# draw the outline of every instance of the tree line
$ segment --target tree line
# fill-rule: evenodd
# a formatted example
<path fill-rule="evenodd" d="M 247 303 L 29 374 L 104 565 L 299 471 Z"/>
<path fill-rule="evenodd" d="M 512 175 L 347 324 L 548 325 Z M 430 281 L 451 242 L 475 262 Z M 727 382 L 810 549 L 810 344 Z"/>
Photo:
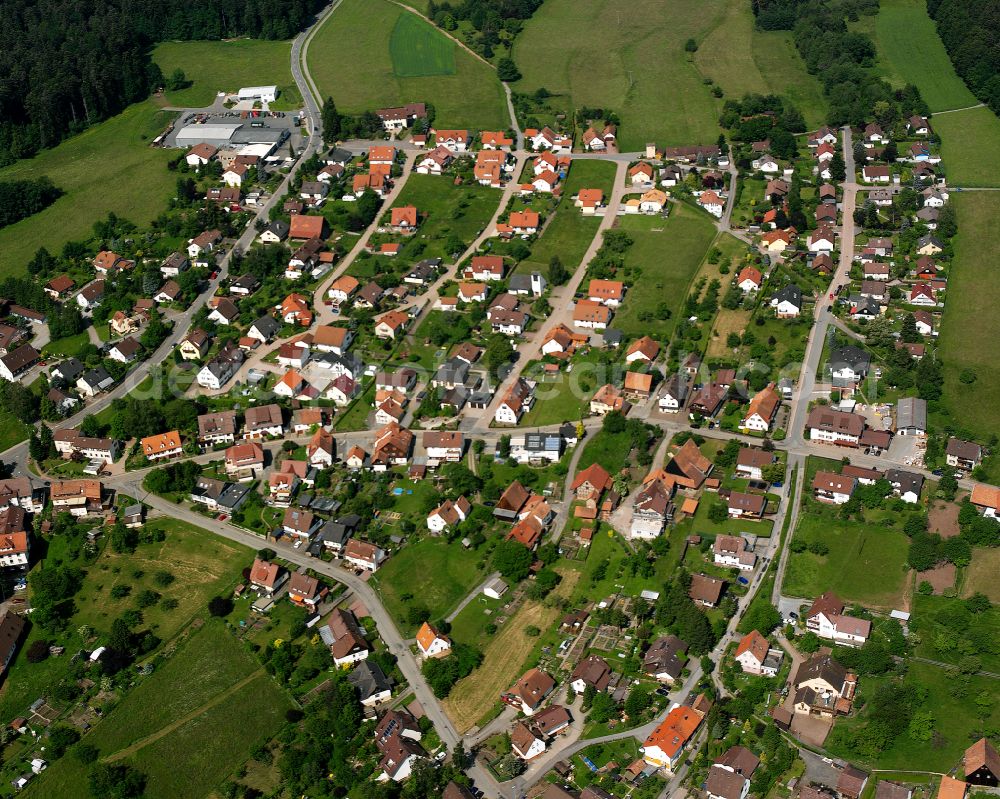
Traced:
<path fill-rule="evenodd" d="M 849 29 L 848 22 L 857 20 L 862 15 L 872 15 L 878 12 L 878 0 L 849 0 L 833 5 L 817 0 L 751 0 L 757 27 L 764 30 L 791 30 L 798 50 L 809 72 L 817 77 L 823 85 L 828 107 L 827 123 L 836 126 L 847 124 L 859 126 L 869 120 L 876 103 L 888 103 L 897 107 L 903 119 L 916 114 L 927 114 L 928 110 L 916 87 L 910 84 L 896 90 L 872 72 L 876 54 L 875 44 L 867 34 Z"/>
<path fill-rule="evenodd" d="M 0 182 L 0 228 L 13 224 L 42 210 L 55 201 L 63 193 L 46 176 L 34 179 Z"/>
<path fill-rule="evenodd" d="M 928 13 L 936 21 L 938 32 L 957 72 L 977 97 L 995 112 L 1000 113 L 1000 52 L 996 45 L 1000 32 L 1000 6 L 993 0 L 927 0 Z"/>
<path fill-rule="evenodd" d="M 152 46 L 160 40 L 210 40 L 242 36 L 266 39 L 291 38 L 323 5 L 322 0 L 288 0 L 279 4 L 268 0 L 209 0 L 194 5 L 180 0 L 153 0 L 139 4 L 118 0 L 92 0 L 82 3 L 71 0 L 0 0 L 0 11 L 6 23 L 0 28 L 0 73 L 6 77 L 0 84 L 0 166 L 34 154 L 40 149 L 53 146 L 68 135 L 112 116 L 164 84 L 164 77 L 151 58 Z"/>

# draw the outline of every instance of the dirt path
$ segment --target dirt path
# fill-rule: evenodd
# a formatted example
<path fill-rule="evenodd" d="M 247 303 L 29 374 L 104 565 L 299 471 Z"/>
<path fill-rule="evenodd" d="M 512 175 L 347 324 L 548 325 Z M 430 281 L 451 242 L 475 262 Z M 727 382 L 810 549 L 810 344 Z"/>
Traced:
<path fill-rule="evenodd" d="M 129 746 L 116 752 L 107 758 L 106 762 L 113 762 L 129 756 L 173 732 L 180 727 L 204 712 L 213 708 L 265 673 L 262 669 L 258 669 L 195 710 L 155 732 L 138 740 Z"/>

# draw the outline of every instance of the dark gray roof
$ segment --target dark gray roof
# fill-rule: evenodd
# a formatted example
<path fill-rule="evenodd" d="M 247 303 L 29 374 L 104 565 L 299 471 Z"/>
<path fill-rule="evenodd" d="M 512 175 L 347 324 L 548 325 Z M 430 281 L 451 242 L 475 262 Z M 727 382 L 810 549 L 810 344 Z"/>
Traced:
<path fill-rule="evenodd" d="M 801 309 L 802 305 L 802 293 L 800 288 L 792 282 L 781 289 L 773 295 L 772 300 L 778 303 L 785 301 L 789 302 Z"/>
<path fill-rule="evenodd" d="M 68 382 L 74 382 L 84 371 L 84 365 L 76 358 L 69 358 L 52 367 L 51 374 L 60 377 Z"/>
<path fill-rule="evenodd" d="M 358 690 L 361 702 L 380 692 L 390 690 L 391 685 L 388 679 L 377 664 L 368 660 L 362 660 L 357 665 L 348 675 L 347 680 Z"/>
<path fill-rule="evenodd" d="M 920 474 L 894 468 L 886 470 L 886 478 L 893 488 L 901 493 L 905 493 L 911 491 L 919 495 L 922 489 L 924 477 Z"/>
<path fill-rule="evenodd" d="M 830 358 L 831 365 L 836 369 L 842 366 L 850 366 L 854 372 L 867 372 L 870 366 L 871 360 L 870 354 L 855 346 L 851 345 L 847 345 L 831 351 Z"/>
<path fill-rule="evenodd" d="M 271 338 L 279 332 L 281 326 L 279 322 L 273 317 L 266 315 L 256 320 L 252 326 L 256 328 L 259 332 L 267 338 Z"/>

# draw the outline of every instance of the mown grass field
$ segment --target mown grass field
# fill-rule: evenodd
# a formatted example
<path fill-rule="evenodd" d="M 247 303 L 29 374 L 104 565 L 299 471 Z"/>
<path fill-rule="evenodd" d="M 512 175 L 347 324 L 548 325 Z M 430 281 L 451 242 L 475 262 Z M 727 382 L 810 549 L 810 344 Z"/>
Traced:
<path fill-rule="evenodd" d="M 542 87 L 561 96 L 552 100 L 570 110 L 584 106 L 608 109 L 620 115 L 619 146 L 623 151 L 639 150 L 648 142 L 667 145 L 714 143 L 718 135 L 717 115 L 722 101 L 715 98 L 682 47 L 688 38 L 701 39 L 728 7 L 729 0 L 675 0 L 666 7 L 662 0 L 599 0 L 583 4 L 569 0 L 548 0 L 528 19 L 511 52 L 523 76 L 514 86 L 517 91 L 530 93 Z"/>
<path fill-rule="evenodd" d="M 650 335 L 660 340 L 668 340 L 677 321 L 677 315 L 686 297 L 690 283 L 716 237 L 716 230 L 708 215 L 679 204 L 671 204 L 669 217 L 626 216 L 621 218 L 619 227 L 629 233 L 633 240 L 625 255 L 626 266 L 641 269 L 641 280 L 634 277 L 628 281 L 632 286 L 614 320 L 614 325 L 628 336 Z M 667 303 L 672 314 L 666 319 L 644 319 L 640 315 L 653 314 L 661 303 Z M 738 244 L 737 240 L 727 236 L 722 241 L 728 239 Z"/>
<path fill-rule="evenodd" d="M 478 566 L 481 555 L 471 550 L 465 550 L 458 542 L 450 544 L 442 538 L 428 538 L 404 547 L 381 567 L 372 581 L 384 603 L 402 631 L 414 632 L 419 625 L 409 624 L 406 611 L 411 604 L 426 607 L 434 620 L 443 618 L 474 588 L 485 574 Z"/>
<path fill-rule="evenodd" d="M 122 113 L 36 156 L 0 170 L 0 181 L 48 176 L 65 194 L 42 212 L 0 230 L 0 277 L 24 273 L 27 262 L 42 245 L 52 252 L 59 252 L 66 241 L 88 239 L 92 233 L 92 225 L 110 211 L 139 225 L 146 224 L 164 210 L 175 189 L 176 176 L 166 170 L 166 163 L 176 155 L 176 151 L 150 148 L 149 144 L 169 123 L 174 114 L 160 110 L 150 100 L 129 107 Z"/>
<path fill-rule="evenodd" d="M 788 98 L 804 115 L 808 126 L 815 127 L 825 121 L 826 105 L 818 79 L 808 73 L 789 32 L 767 32 L 756 30 L 750 4 L 741 0 L 728 0 L 726 7 L 712 30 L 701 40 L 694 61 L 703 76 L 710 78 L 722 88 L 726 96 L 736 99 L 748 93 L 779 94 Z"/>
<path fill-rule="evenodd" d="M 957 424 L 986 439 L 1000 427 L 1000 347 L 995 336 L 993 310 L 1000 301 L 1000 286 L 996 280 L 994 255 L 1000 248 L 1000 234 L 995 223 L 1000 211 L 1000 193 L 951 194 L 958 216 L 959 233 L 954 242 L 955 257 L 949 280 L 949 291 L 941 326 L 939 349 L 944 365 L 945 388 L 944 400 Z M 973 369 L 977 379 L 971 385 L 958 380 L 963 369 Z"/>
<path fill-rule="evenodd" d="M 180 796 L 203 797 L 245 760 L 251 748 L 272 736 L 291 702 L 220 622 L 215 621 L 196 631 L 160 669 L 125 697 L 121 704 L 85 738 L 106 760 L 128 760 L 147 776 L 145 796 L 156 799 Z M 26 796 L 77 797 L 86 779 L 86 767 L 70 754 L 56 762 L 27 790 Z"/>
<path fill-rule="evenodd" d="M 316 34 L 310 45 L 308 56 L 310 70 L 322 95 L 331 95 L 342 112 L 353 113 L 410 102 L 428 102 L 436 108 L 435 122 L 439 127 L 503 129 L 509 124 L 502 87 L 492 68 L 447 40 L 446 36 L 428 27 L 419 33 L 422 43 L 421 54 L 403 55 L 401 42 L 414 37 L 419 19 L 403 23 L 402 34 L 397 34 L 397 47 L 392 46 L 393 34 L 400 17 L 413 15 L 385 0 L 345 0 Z M 431 52 L 439 65 L 445 47 L 450 47 L 454 64 L 454 74 L 423 74 L 418 77 L 403 76 L 395 70 L 428 69 Z M 432 33 L 440 41 L 429 44 Z"/>
<path fill-rule="evenodd" d="M 153 59 L 167 78 L 177 69 L 182 69 L 191 85 L 183 89 L 164 93 L 167 105 L 183 107 L 204 107 L 212 104 L 219 91 L 234 92 L 244 86 L 277 85 L 280 91 L 278 100 L 269 107 L 278 110 L 299 109 L 303 101 L 291 73 L 290 61 L 291 41 L 273 41 L 238 39 L 223 41 L 182 41 L 161 43 L 153 50 Z"/>
<path fill-rule="evenodd" d="M 900 607 L 906 574 L 904 567 L 908 548 L 908 539 L 901 531 L 876 524 L 835 521 L 804 512 L 800 517 L 794 536 L 807 542 L 822 541 L 829 545 L 829 553 L 823 557 L 809 552 L 791 553 L 781 593 L 810 599 L 831 589 L 845 600 L 885 608 Z"/>
<path fill-rule="evenodd" d="M 1000 603 L 1000 582 L 997 581 L 996 576 L 1000 571 L 1000 549 L 982 547 L 973 549 L 973 558 L 966 570 L 962 593 L 966 597 L 978 592 L 986 594 L 995 605 Z"/>
<path fill-rule="evenodd" d="M 1000 187 L 1000 120 L 989 108 L 979 107 L 956 112 L 936 115 L 932 119 L 932 126 L 942 140 L 941 153 L 950 186 L 973 187 Z"/>
<path fill-rule="evenodd" d="M 401 14 L 394 25 L 390 39 L 390 51 L 395 74 L 400 77 L 416 77 L 438 75 L 450 75 L 455 73 L 454 44 L 440 33 L 434 26 L 413 14 Z"/>
<path fill-rule="evenodd" d="M 518 264 L 516 273 L 529 273 L 537 270 L 547 277 L 550 260 L 557 255 L 571 274 L 576 270 L 598 230 L 601 219 L 594 216 L 584 216 L 571 199 L 582 188 L 599 188 L 603 190 L 607 202 L 612 190 L 616 167 L 612 162 L 597 160 L 581 160 L 573 163 L 564 183 L 562 199 L 553 217 L 533 245 L 530 256 Z"/>
<path fill-rule="evenodd" d="M 882 61 L 889 69 L 887 76 L 896 85 L 909 83 L 917 86 L 932 112 L 975 105 L 979 102 L 957 74 L 939 37 L 934 23 L 927 13 L 925 0 L 881 0 L 874 28 L 877 47 Z"/>
<path fill-rule="evenodd" d="M 29 435 L 28 427 L 15 417 L 8 411 L 4 409 L 0 409 L 0 453 L 27 439 Z"/>

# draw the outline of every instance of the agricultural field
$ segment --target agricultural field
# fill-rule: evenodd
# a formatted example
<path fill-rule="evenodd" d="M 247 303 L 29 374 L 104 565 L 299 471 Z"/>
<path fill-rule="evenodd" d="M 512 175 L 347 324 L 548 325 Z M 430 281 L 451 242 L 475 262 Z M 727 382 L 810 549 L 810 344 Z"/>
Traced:
<path fill-rule="evenodd" d="M 480 565 L 481 554 L 464 548 L 458 543 L 450 544 L 442 538 L 427 538 L 416 543 L 405 546 L 381 567 L 372 582 L 386 607 L 393 616 L 402 631 L 414 632 L 419 625 L 408 622 L 407 610 L 412 606 L 421 606 L 429 611 L 432 619 L 445 617 L 486 575 Z"/>
<path fill-rule="evenodd" d="M 1000 299 L 1000 288 L 994 278 L 992 254 L 1000 247 L 1000 235 L 995 224 L 1000 208 L 1000 196 L 994 193 L 952 194 L 958 217 L 959 234 L 954 241 L 955 256 L 950 275 L 948 300 L 942 322 L 939 348 L 944 365 L 945 388 L 944 401 L 955 423 L 986 439 L 1000 427 L 1000 369 L 997 365 L 998 348 L 991 321 L 994 307 Z M 976 380 L 970 384 L 961 382 L 959 377 L 965 369 L 973 370 Z"/>
<path fill-rule="evenodd" d="M 977 105 L 979 101 L 958 76 L 938 35 L 935 24 L 928 14 L 925 0 L 881 0 L 873 31 L 881 63 L 890 82 L 897 86 L 909 83 L 917 86 L 932 112 Z"/>
<path fill-rule="evenodd" d="M 436 124 L 442 127 L 504 129 L 509 123 L 503 91 L 493 68 L 453 43 L 431 25 L 387 0 L 345 0 L 311 40 L 308 56 L 310 71 L 322 95 L 331 95 L 342 113 L 359 113 L 380 107 L 415 102 L 431 103 L 436 109 Z"/>
<path fill-rule="evenodd" d="M 681 204 L 670 204 L 670 217 L 625 216 L 620 221 L 620 228 L 628 232 L 634 241 L 625 254 L 626 267 L 634 269 L 633 275 L 626 280 L 634 288 L 626 293 L 625 299 L 613 322 L 627 336 L 651 335 L 660 340 L 669 339 L 693 278 L 716 237 L 715 227 L 707 215 Z M 664 302 L 668 306 L 669 318 L 658 318 L 657 309 Z M 739 244 L 738 240 L 726 235 L 719 237 L 720 246 L 730 243 Z"/>
<path fill-rule="evenodd" d="M 615 163 L 598 160 L 581 160 L 573 163 L 563 186 L 563 195 L 555 214 L 548 222 L 538 239 L 533 243 L 529 257 L 519 263 L 515 271 L 520 274 L 538 271 L 547 276 L 550 260 L 557 255 L 571 274 L 576 270 L 598 230 L 601 219 L 595 216 L 585 216 L 574 206 L 571 198 L 582 188 L 599 188 L 603 190 L 606 198 L 610 196 L 616 171 Z"/>
<path fill-rule="evenodd" d="M 166 163 L 176 156 L 176 151 L 151 148 L 148 143 L 163 131 L 175 115 L 159 109 L 150 100 L 130 106 L 120 114 L 62 142 L 59 146 L 0 170 L 0 181 L 33 178 L 46 174 L 65 194 L 43 211 L 0 230 L 0 277 L 23 274 L 27 262 L 41 246 L 57 253 L 67 241 L 90 239 L 93 224 L 112 212 L 139 225 L 146 224 L 163 211 L 175 188 L 176 176 L 166 169 Z"/>
<path fill-rule="evenodd" d="M 1000 119 L 987 107 L 978 107 L 965 110 L 937 115 L 932 118 L 932 126 L 942 140 L 941 151 L 949 185 L 965 187 L 1000 187 Z"/>
<path fill-rule="evenodd" d="M 291 41 L 273 41 L 238 39 L 222 41 L 182 41 L 161 43 L 153 50 L 153 60 L 167 78 L 177 69 L 182 70 L 191 85 L 183 89 L 164 93 L 163 98 L 167 105 L 181 107 L 203 107 L 211 105 L 219 91 L 234 92 L 244 86 L 277 85 L 280 91 L 277 101 L 269 105 L 273 110 L 294 110 L 301 107 L 302 99 L 291 73 L 290 63 Z"/>
<path fill-rule="evenodd" d="M 807 125 L 813 128 L 825 121 L 826 105 L 819 80 L 808 73 L 789 32 L 756 30 L 750 4 L 741 0 L 729 0 L 728 5 L 710 32 L 699 42 L 699 49 L 694 58 L 694 63 L 705 78 L 709 78 L 722 88 L 727 98 L 739 98 L 748 93 L 779 94 L 790 100 L 804 115 Z"/>
<path fill-rule="evenodd" d="M 637 151 L 653 140 L 660 145 L 713 144 L 719 135 L 717 120 L 722 101 L 715 98 L 683 47 L 688 38 L 702 39 L 734 0 L 674 0 L 668 14 L 659 0 L 641 0 L 636 3 L 611 0 L 582 4 L 568 0 L 547 0 L 525 24 L 514 45 L 512 56 L 523 76 L 512 88 L 530 94 L 543 87 L 553 94 L 552 104 L 568 112 L 581 107 L 594 107 L 616 112 L 622 120 L 617 142 L 623 151 Z"/>
<path fill-rule="evenodd" d="M 176 653 L 149 678 L 135 689 L 86 739 L 110 762 L 127 759 L 147 776 L 146 797 L 157 799 L 180 795 L 205 796 L 242 763 L 253 746 L 270 738 L 291 703 L 287 696 L 282 692 L 220 622 L 211 622 L 189 636 Z M 76 797 L 85 778 L 85 766 L 69 754 L 52 765 L 28 791 L 27 796 Z"/>
<path fill-rule="evenodd" d="M 870 519 L 865 523 L 838 520 L 834 522 L 820 515 L 802 512 L 794 536 L 809 543 L 820 540 L 830 547 L 827 555 L 818 555 L 808 551 L 790 554 L 782 594 L 810 599 L 830 589 L 845 600 L 883 608 L 900 607 L 907 573 L 905 569 L 909 539 L 899 530 L 883 526 Z"/>

